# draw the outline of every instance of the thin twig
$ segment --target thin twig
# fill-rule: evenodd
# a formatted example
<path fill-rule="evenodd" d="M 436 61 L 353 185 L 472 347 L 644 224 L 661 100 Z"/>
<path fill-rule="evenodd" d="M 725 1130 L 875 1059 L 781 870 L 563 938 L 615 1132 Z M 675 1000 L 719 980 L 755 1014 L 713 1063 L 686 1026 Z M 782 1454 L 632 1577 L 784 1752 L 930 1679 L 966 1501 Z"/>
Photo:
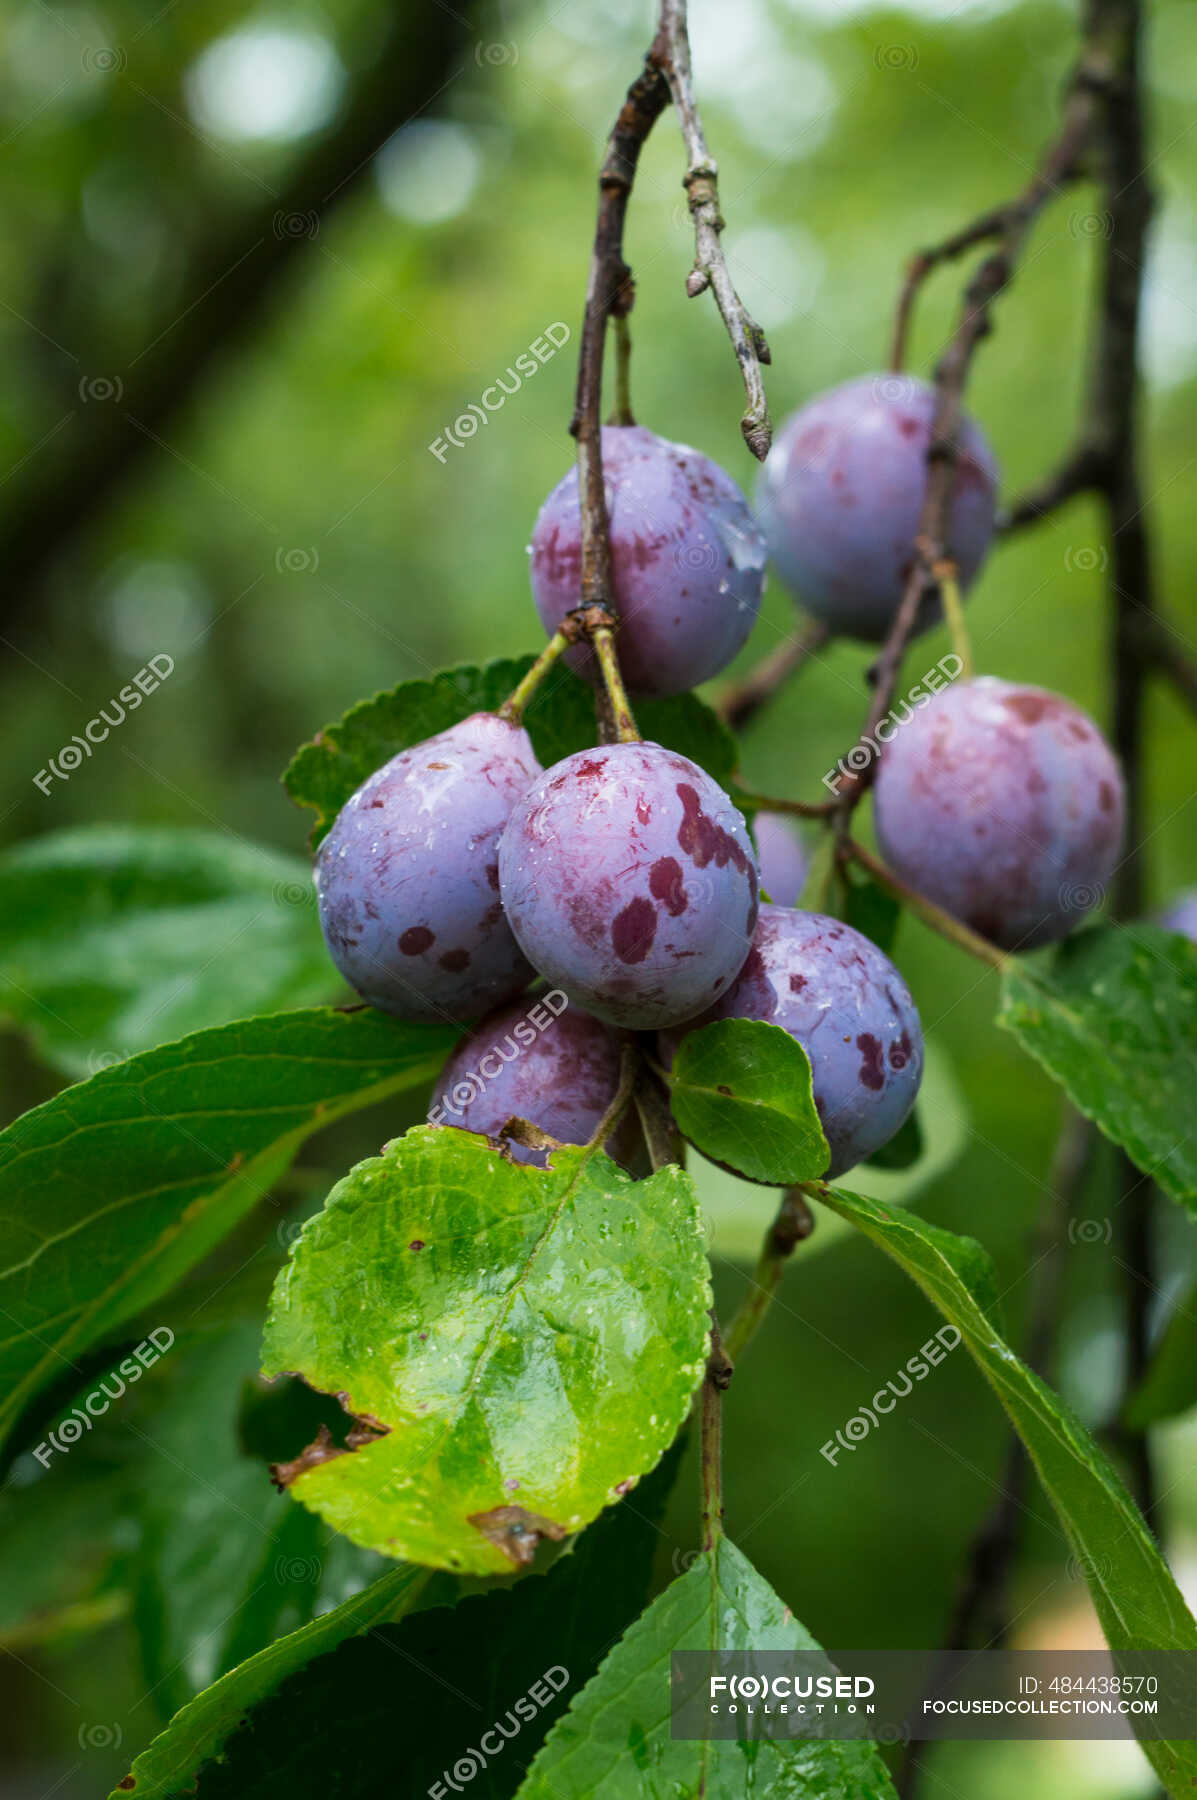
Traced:
<path fill-rule="evenodd" d="M 853 860 L 933 930 L 960 948 L 1000 971 L 1014 966 L 1014 958 L 907 884 L 862 845 L 849 837 L 840 843 L 840 854 L 847 860 Z"/>
<path fill-rule="evenodd" d="M 1061 127 L 1028 186 L 1011 201 L 986 213 L 934 247 L 921 252 L 910 262 L 898 302 L 892 363 L 895 369 L 902 368 L 915 295 L 931 270 L 985 241 L 996 243 L 966 284 L 957 325 L 935 369 L 936 396 L 927 454 L 928 477 L 911 566 L 891 630 L 875 668 L 873 700 L 860 744 L 865 745 L 892 705 L 901 663 L 927 593 L 957 575 L 947 544 L 949 510 L 956 482 L 963 398 L 975 351 L 992 329 L 991 307 L 1013 278 L 1029 229 L 1045 204 L 1082 173 L 1101 110 L 1101 96 L 1110 78 L 1110 59 L 1104 45 L 1088 34 L 1068 92 Z M 858 773 L 842 778 L 841 829 L 876 775 L 876 758 L 869 756 Z"/>
<path fill-rule="evenodd" d="M 1193 711 L 1197 711 L 1197 664 L 1180 650 L 1168 629 L 1157 616 L 1152 621 L 1154 629 L 1150 632 L 1146 652 L 1154 669 L 1169 680 L 1174 689 Z"/>
<path fill-rule="evenodd" d="M 525 708 L 562 653 L 577 639 L 577 634 L 564 627 L 559 628 L 508 697 L 498 709 L 499 716 L 512 723 L 520 724 Z"/>
<path fill-rule="evenodd" d="M 695 232 L 695 261 L 685 286 L 692 298 L 711 288 L 743 375 L 748 404 L 740 424 L 751 453 L 762 462 L 770 449 L 772 430 L 761 370 L 771 359 L 764 333 L 741 302 L 728 271 L 720 236 L 725 223 L 720 209 L 716 163 L 709 150 L 694 95 L 685 0 L 662 0 L 659 33 L 650 56 L 667 80 L 678 116 L 689 162 L 684 181 Z"/>
<path fill-rule="evenodd" d="M 718 709 L 725 724 L 735 732 L 742 731 L 759 710 L 786 684 L 793 675 L 825 645 L 830 635 L 828 628 L 819 622 L 805 622 L 797 627 L 791 636 L 765 657 L 740 681 L 730 686 L 721 698 Z"/>
<path fill-rule="evenodd" d="M 775 812 L 801 818 L 826 820 L 835 812 L 841 802 L 835 798 L 822 802 L 805 802 L 784 797 L 766 796 L 750 790 L 737 787 L 735 794 L 736 803 L 746 812 L 754 814 L 763 811 Z"/>
<path fill-rule="evenodd" d="M 1086 157 L 1101 115 L 1101 98 L 1111 73 L 1108 49 L 1101 40 L 1086 31 L 1082 52 L 1068 89 L 1059 132 L 1044 152 L 1029 184 L 1010 201 L 991 209 L 934 246 L 918 252 L 908 265 L 897 308 L 891 367 L 898 373 L 903 367 L 914 300 L 923 283 L 933 270 L 984 242 L 995 241 L 998 249 L 982 264 L 975 278 L 977 303 L 983 310 L 1009 281 L 1030 228 L 1044 206 L 1085 173 Z M 980 319 L 981 335 L 989 328 L 986 318 Z"/>
<path fill-rule="evenodd" d="M 1051 476 L 1015 501 L 998 516 L 997 531 L 1006 536 L 1039 523 L 1082 493 L 1092 492 L 1099 481 L 1102 473 L 1102 460 L 1096 446 L 1083 442 L 1061 464 Z"/>
<path fill-rule="evenodd" d="M 809 1237 L 815 1226 L 815 1219 L 800 1189 L 792 1188 L 785 1193 L 776 1216 L 766 1235 L 748 1293 L 733 1317 L 725 1335 L 724 1348 L 734 1364 L 738 1361 L 756 1333 L 769 1309 L 788 1262 L 797 1244 Z"/>
<path fill-rule="evenodd" d="M 1113 73 L 1104 108 L 1102 214 L 1106 226 L 1089 406 L 1094 439 L 1103 449 L 1103 494 L 1109 534 L 1108 602 L 1110 610 L 1109 679 L 1113 705 L 1112 740 L 1122 766 L 1126 791 L 1126 851 L 1114 879 L 1111 910 L 1115 919 L 1132 920 L 1142 916 L 1146 899 L 1143 847 L 1147 835 L 1144 774 L 1145 700 L 1150 658 L 1145 649 L 1145 628 L 1155 620 L 1155 584 L 1147 511 L 1140 480 L 1138 434 L 1138 340 L 1147 233 L 1155 199 L 1146 172 L 1144 102 L 1139 63 L 1141 20 L 1140 0 L 1088 0 L 1088 27 L 1106 45 Z M 1120 1151 L 1115 1162 L 1124 1199 L 1118 1211 L 1122 1242 L 1126 1385 L 1128 1394 L 1138 1384 L 1148 1361 L 1148 1306 L 1155 1287 L 1153 1231 L 1155 1185 Z M 1155 1523 L 1156 1485 L 1147 1433 L 1133 1430 L 1121 1434 L 1133 1491 L 1146 1520 Z"/>
<path fill-rule="evenodd" d="M 575 407 L 570 429 L 576 439 L 581 517 L 581 603 L 587 606 L 604 606 L 615 619 L 610 539 L 602 467 L 601 436 L 601 399 L 603 360 L 608 317 L 613 313 L 627 315 L 634 301 L 634 281 L 623 255 L 623 234 L 627 207 L 642 147 L 669 98 L 668 84 L 649 56 L 641 73 L 631 85 L 610 136 L 599 176 L 599 201 L 580 344 Z"/>
<path fill-rule="evenodd" d="M 702 1498 L 702 1548 L 708 1552 L 713 1551 L 723 1534 L 722 1447 L 722 1396 L 732 1379 L 733 1365 L 723 1346 L 716 1316 L 713 1311 L 710 1316 L 711 1338 L 706 1372 L 701 1392 L 701 1476 Z"/>
<path fill-rule="evenodd" d="M 615 342 L 615 402 L 609 423 L 621 427 L 630 427 L 636 425 L 631 402 L 630 370 L 631 352 L 631 336 L 626 313 L 616 313 L 612 320 Z"/>

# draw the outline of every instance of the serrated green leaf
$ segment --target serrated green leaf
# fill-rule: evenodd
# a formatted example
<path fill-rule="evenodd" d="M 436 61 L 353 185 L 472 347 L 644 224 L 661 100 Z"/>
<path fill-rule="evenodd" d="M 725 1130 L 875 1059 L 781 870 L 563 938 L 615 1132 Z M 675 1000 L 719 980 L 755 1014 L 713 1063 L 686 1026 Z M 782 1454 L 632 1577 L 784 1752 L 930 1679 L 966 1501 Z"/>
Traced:
<path fill-rule="evenodd" d="M 220 1747 L 251 1707 L 276 1690 L 290 1675 L 351 1637 L 401 1617 L 418 1602 L 429 1572 L 401 1564 L 340 1606 L 273 1643 L 231 1671 L 189 1703 L 135 1761 L 124 1785 L 113 1790 L 111 1800 L 128 1800 L 130 1778 L 138 1800 L 165 1800 L 193 1782 L 196 1772 Z"/>
<path fill-rule="evenodd" d="M 637 1184 L 601 1154 L 562 1147 L 547 1171 L 508 1162 L 483 1138 L 449 1128 L 419 1127 L 334 1187 L 324 1212 L 308 1223 L 276 1287 L 264 1343 L 265 1373 L 298 1372 L 314 1387 L 346 1396 L 347 1410 L 386 1429 L 386 1436 L 297 1473 L 291 1491 L 354 1541 L 407 1560 L 481 1574 L 508 1571 L 539 1537 L 576 1532 L 656 1463 L 678 1431 L 704 1368 L 710 1290 L 693 1183 L 674 1165 Z"/>
<path fill-rule="evenodd" d="M 550 1725 L 645 1603 L 660 1532 L 659 1520 L 680 1459 L 671 1452 L 628 1502 L 611 1508 L 541 1575 L 534 1575 L 443 1605 L 454 1578 L 434 1576 L 408 1617 L 337 1646 L 317 1645 L 306 1668 L 285 1671 L 277 1693 L 248 1692 L 243 1706 L 234 1680 L 214 1691 L 229 1739 L 199 1777 L 200 1800 L 253 1795 L 259 1800 L 288 1800 L 305 1793 L 426 1795 L 463 1758 L 472 1759 L 471 1800 L 509 1800 Z M 156 1750 L 199 1711 L 202 1700 L 171 1724 Z M 179 1791 L 173 1784 L 148 1788 L 148 1800 Z M 173 1770 L 177 1785 L 192 1773 L 180 1757 Z M 510 1743 L 492 1729 L 500 1719 L 512 1735 Z M 256 1677 L 261 1658 L 237 1673 Z M 549 1669 L 556 1671 L 553 1683 L 541 1686 Z"/>
<path fill-rule="evenodd" d="M 357 704 L 297 752 L 282 779 L 295 802 L 315 809 L 318 816 L 312 834 L 313 847 L 323 839 L 344 804 L 371 773 L 396 754 L 444 730 L 477 711 L 497 709 L 509 695 L 535 659 L 528 657 L 448 668 L 425 680 L 409 681 Z M 643 736 L 686 755 L 725 786 L 731 781 L 736 759 L 735 741 L 715 713 L 693 694 L 639 703 L 635 711 Z M 539 760 L 546 767 L 595 742 L 594 690 L 561 665 L 552 670 L 527 710 L 524 721 Z"/>
<path fill-rule="evenodd" d="M 867 1741 L 762 1740 L 753 1743 L 750 1763 L 740 1741 L 675 1739 L 670 1736 L 671 1658 L 676 1651 L 810 1651 L 819 1646 L 742 1554 L 724 1539 L 694 1562 L 631 1627 L 549 1735 L 519 1791 L 518 1800 L 660 1800 L 660 1795 L 703 1796 L 703 1800 L 743 1800 L 748 1791 L 758 1800 L 892 1800 L 895 1792 L 876 1747 Z"/>
<path fill-rule="evenodd" d="M 238 1022 L 199 1033 L 107 1069 L 29 1112 L 0 1134 L 0 1427 L 6 1431 L 30 1396 L 81 1352 L 161 1294 L 220 1239 L 284 1170 L 309 1134 L 353 1111 L 435 1076 L 454 1040 L 454 1032 L 438 1025 L 402 1024 L 372 1010 L 350 1013 L 313 1009 Z"/>
<path fill-rule="evenodd" d="M 673 1113 L 682 1134 L 710 1159 L 753 1181 L 785 1186 L 811 1178 L 827 1168 L 830 1154 L 813 1100 L 811 1066 L 804 1050 L 783 1028 L 760 1020 L 730 1019 L 716 1021 L 684 1036 L 675 1053 L 669 1077 Z"/>
<path fill-rule="evenodd" d="M 1046 970 L 1018 963 L 1003 976 L 1003 1006 L 997 1018 L 1066 1090 L 1076 1106 L 1174 1198 L 1197 1212 L 1197 1139 L 1191 1126 L 1191 1097 L 1197 1084 L 1197 947 L 1186 938 L 1153 926 L 1105 926 L 1083 931 L 1061 944 Z"/>
<path fill-rule="evenodd" d="M 1197 1405 L 1197 1281 L 1193 1281 L 1178 1297 L 1141 1383 L 1125 1408 L 1125 1423 L 1133 1429 L 1143 1429 L 1162 1420 L 1176 1417 Z"/>
<path fill-rule="evenodd" d="M 927 1136 L 919 1161 L 902 1170 L 879 1169 L 873 1161 L 854 1168 L 849 1179 L 873 1198 L 891 1205 L 908 1205 L 921 1189 L 938 1180 L 957 1162 L 968 1142 L 968 1113 L 951 1064 L 941 1045 L 927 1043 L 919 1104 Z M 709 1233 L 708 1249 L 715 1259 L 754 1265 L 759 1257 L 763 1237 L 778 1207 L 770 1194 L 746 1188 L 739 1178 L 698 1156 L 691 1159 L 691 1170 Z M 803 1263 L 819 1256 L 851 1234 L 852 1226 L 835 1215 L 821 1216 L 818 1229 L 803 1246 Z"/>
<path fill-rule="evenodd" d="M 994 1323 L 992 1268 L 982 1246 L 839 1188 L 814 1190 L 827 1206 L 856 1225 L 905 1269 L 952 1324 L 996 1393 L 1028 1451 L 1083 1572 L 1111 1650 L 1197 1649 L 1197 1626 L 1149 1530 L 1111 1465 L 1061 1397 L 1025 1366 L 1003 1340 Z M 1197 1781 L 1197 1743 L 1143 1739 L 1141 1747 L 1172 1796 L 1189 1795 Z"/>
<path fill-rule="evenodd" d="M 239 841 L 230 835 L 169 827 L 79 827 L 19 845 L 0 856 L 0 1010 L 28 1030 L 45 1058 L 75 1078 L 182 1035 L 242 1016 L 334 999 L 341 988 L 321 938 L 310 868 L 306 862 Z"/>

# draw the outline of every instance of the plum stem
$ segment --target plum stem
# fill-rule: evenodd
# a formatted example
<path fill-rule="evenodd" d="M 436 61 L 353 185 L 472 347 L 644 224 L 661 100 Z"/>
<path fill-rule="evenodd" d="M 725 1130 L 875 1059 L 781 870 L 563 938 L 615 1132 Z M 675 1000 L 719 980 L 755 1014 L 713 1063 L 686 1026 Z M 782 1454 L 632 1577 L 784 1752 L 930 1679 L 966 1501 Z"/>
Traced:
<path fill-rule="evenodd" d="M 761 811 L 777 812 L 802 818 L 827 819 L 834 813 L 841 802 L 836 798 L 821 802 L 805 802 L 793 799 L 762 795 L 750 790 L 737 787 L 732 797 L 741 810 L 754 814 Z"/>
<path fill-rule="evenodd" d="M 608 423 L 618 427 L 633 427 L 636 422 L 632 411 L 630 382 L 631 338 L 627 315 L 616 313 L 612 320 L 616 353 L 615 360 L 615 399 L 614 408 Z"/>
<path fill-rule="evenodd" d="M 663 1072 L 647 1052 L 642 1049 L 642 1066 L 633 1097 L 654 1173 L 671 1163 L 684 1167 L 686 1147 L 673 1118 L 668 1095 L 668 1084 L 662 1080 Z"/>
<path fill-rule="evenodd" d="M 810 1236 L 815 1227 L 815 1219 L 800 1189 L 794 1186 L 784 1194 L 777 1215 L 766 1233 L 748 1293 L 733 1316 L 724 1338 L 725 1350 L 734 1362 L 738 1362 L 768 1313 L 790 1258 L 796 1246 Z"/>
<path fill-rule="evenodd" d="M 637 743 L 643 740 L 635 722 L 619 668 L 615 650 L 614 633 L 610 625 L 596 625 L 588 633 L 600 666 L 605 690 L 610 704 L 616 740 L 621 743 Z"/>
<path fill-rule="evenodd" d="M 498 717 L 516 725 L 522 721 L 524 711 L 545 678 L 564 651 L 577 641 L 576 636 L 565 630 L 559 628 L 508 697 L 498 709 Z"/>
<path fill-rule="evenodd" d="M 937 578 L 944 615 L 955 653 L 961 663 L 959 677 L 967 680 L 973 677 L 974 667 L 969 636 L 965 620 L 960 588 L 953 566 L 947 565 Z"/>
<path fill-rule="evenodd" d="M 585 1147 L 585 1161 L 606 1143 L 618 1126 L 633 1099 L 640 1068 L 640 1052 L 634 1037 L 627 1036 L 622 1044 L 619 1077 L 616 1092 Z"/>
<path fill-rule="evenodd" d="M 841 843 L 841 855 L 856 862 L 880 885 L 884 887 L 940 935 L 1000 972 L 1017 967 L 1015 958 L 979 934 L 906 883 L 854 839 L 846 838 Z"/>

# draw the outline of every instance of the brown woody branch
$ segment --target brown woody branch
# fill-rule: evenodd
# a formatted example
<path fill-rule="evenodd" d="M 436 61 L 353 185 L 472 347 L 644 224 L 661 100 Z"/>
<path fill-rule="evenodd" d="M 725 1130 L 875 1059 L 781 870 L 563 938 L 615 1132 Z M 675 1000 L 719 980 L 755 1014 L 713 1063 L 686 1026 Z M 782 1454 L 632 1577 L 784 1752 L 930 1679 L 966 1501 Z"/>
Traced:
<path fill-rule="evenodd" d="M 623 254 L 623 237 L 627 208 L 642 147 L 669 99 L 668 84 L 649 53 L 643 70 L 630 87 L 609 139 L 599 178 L 599 202 L 581 336 L 574 412 L 569 429 L 576 439 L 581 513 L 581 605 L 603 607 L 615 618 L 609 526 L 602 470 L 601 433 L 601 392 L 607 322 L 610 315 L 626 317 L 634 302 L 634 280 Z"/>
<path fill-rule="evenodd" d="M 1030 228 L 1044 206 L 1067 184 L 1083 175 L 1112 69 L 1105 48 L 1088 34 L 1067 94 L 1061 126 L 1028 186 L 1011 201 L 988 212 L 912 260 L 899 297 L 894 334 L 893 367 L 902 368 L 915 296 L 932 270 L 986 241 L 995 245 L 967 282 L 956 327 L 935 369 L 936 396 L 927 456 L 928 478 L 910 571 L 888 638 L 871 673 L 874 694 L 860 743 L 865 746 L 891 707 L 901 664 L 927 594 L 956 575 L 947 544 L 947 519 L 956 481 L 963 399 L 975 352 L 992 328 L 992 305 L 1012 281 Z M 846 776 L 840 784 L 841 819 L 844 824 L 875 776 L 875 759 L 870 757 L 859 774 Z"/>
<path fill-rule="evenodd" d="M 743 375 L 748 403 L 740 425 L 748 448 L 762 462 L 771 445 L 772 430 L 760 367 L 772 361 L 764 333 L 745 308 L 732 282 L 720 240 L 725 223 L 720 208 L 716 163 L 709 150 L 694 95 L 686 17 L 686 0 L 662 0 L 659 33 L 650 56 L 668 81 L 689 159 L 684 181 L 695 232 L 695 260 L 685 288 L 691 298 L 711 288 Z"/>

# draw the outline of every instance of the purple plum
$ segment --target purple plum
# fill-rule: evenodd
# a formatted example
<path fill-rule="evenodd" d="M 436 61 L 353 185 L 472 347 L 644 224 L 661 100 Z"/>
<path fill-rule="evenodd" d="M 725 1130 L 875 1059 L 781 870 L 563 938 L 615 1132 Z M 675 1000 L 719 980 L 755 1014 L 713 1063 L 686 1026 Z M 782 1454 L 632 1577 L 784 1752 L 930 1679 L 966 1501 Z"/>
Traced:
<path fill-rule="evenodd" d="M 761 811 L 753 819 L 761 890 L 777 905 L 791 907 L 796 905 L 803 889 L 809 868 L 809 855 L 790 817 L 779 813 Z"/>
<path fill-rule="evenodd" d="M 894 732 L 881 757 L 875 788 L 875 825 L 882 851 L 895 872 L 921 893 L 995 943 L 1007 949 L 1028 949 L 1061 937 L 1099 902 L 1119 856 L 1123 834 L 1123 783 L 1117 759 L 1094 722 L 1066 698 L 1038 688 L 984 676 L 945 688 Z"/>
<path fill-rule="evenodd" d="M 658 437 L 643 427 L 608 426 L 602 430 L 602 452 L 613 558 L 614 596 L 620 615 L 618 646 L 622 675 L 631 693 L 661 697 L 687 691 L 720 672 L 743 646 L 756 619 L 764 586 L 766 545 L 741 491 L 726 473 L 698 451 Z M 537 518 L 531 545 L 531 576 L 534 601 L 546 632 L 553 633 L 566 613 L 580 603 L 580 524 L 577 474 L 572 469 L 550 493 Z M 579 645 L 566 658 L 578 672 L 597 682 L 597 667 L 590 646 Z"/>
<path fill-rule="evenodd" d="M 482 1019 L 458 1046 L 437 1080 L 429 1110 L 430 1122 L 494 1137 L 512 1116 L 524 1118 L 563 1143 L 581 1145 L 588 1143 L 617 1095 L 621 1064 L 621 1042 L 607 1027 L 575 1005 L 559 989 L 517 1000 Z M 633 1108 L 628 1110 L 604 1148 L 625 1167 L 642 1165 L 643 1140 Z M 509 1152 L 516 1161 L 547 1167 L 550 1153 L 510 1141 Z"/>
<path fill-rule="evenodd" d="M 509 922 L 524 953 L 542 975 L 608 1024 L 650 1030 L 687 1019 L 728 988 L 748 953 L 758 911 L 757 864 L 744 821 L 725 793 L 692 761 L 655 743 L 605 745 L 571 755 L 545 773 L 514 807 L 499 846 L 500 891 Z"/>
<path fill-rule="evenodd" d="M 321 925 L 332 959 L 347 982 L 374 1006 L 408 1019 L 466 1022 L 515 996 L 533 977 L 504 917 L 498 889 L 497 842 L 514 805 L 541 772 L 525 730 L 492 714 L 478 713 L 395 757 L 373 773 L 344 806 L 317 855 L 316 878 Z"/>
<path fill-rule="evenodd" d="M 814 1099 L 832 1155 L 828 1173 L 831 1179 L 877 1152 L 896 1133 L 914 1105 L 923 1069 L 923 1037 L 917 1009 L 898 970 L 876 945 L 849 925 L 824 915 L 763 904 L 752 947 L 736 982 L 712 1007 L 681 1030 L 663 1034 L 662 1053 L 670 1062 L 685 1032 L 731 1017 L 761 1020 L 783 1027 L 803 1048 L 811 1061 Z"/>
<path fill-rule="evenodd" d="M 926 485 L 928 449 L 935 397 L 933 387 L 910 377 L 863 376 L 826 391 L 790 417 L 777 436 L 761 477 L 757 513 L 778 572 L 804 606 L 835 633 L 876 643 L 886 637 L 910 567 Z M 998 470 L 988 442 L 968 418 L 962 420 L 960 455 L 949 516 L 949 548 L 958 565 L 961 589 L 967 589 L 981 567 L 993 533 Z M 918 619 L 923 630 L 940 617 L 937 597 L 928 595 Z"/>

